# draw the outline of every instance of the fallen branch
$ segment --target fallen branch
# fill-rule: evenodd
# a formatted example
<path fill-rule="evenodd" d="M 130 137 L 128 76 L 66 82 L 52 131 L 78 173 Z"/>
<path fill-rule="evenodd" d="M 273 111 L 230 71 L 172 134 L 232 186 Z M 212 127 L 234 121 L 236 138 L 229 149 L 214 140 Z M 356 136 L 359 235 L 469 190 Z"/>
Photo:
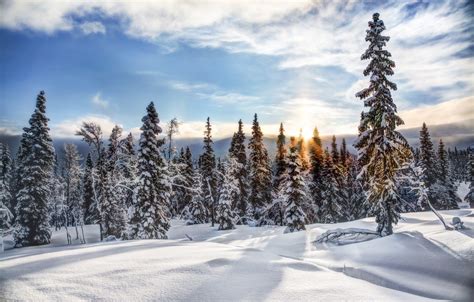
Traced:
<path fill-rule="evenodd" d="M 324 233 L 318 237 L 315 241 L 315 243 L 333 243 L 337 245 L 342 245 L 354 243 L 368 241 L 382 236 L 379 233 L 375 231 L 364 229 L 348 228 L 350 229 L 337 229 L 329 230 Z"/>

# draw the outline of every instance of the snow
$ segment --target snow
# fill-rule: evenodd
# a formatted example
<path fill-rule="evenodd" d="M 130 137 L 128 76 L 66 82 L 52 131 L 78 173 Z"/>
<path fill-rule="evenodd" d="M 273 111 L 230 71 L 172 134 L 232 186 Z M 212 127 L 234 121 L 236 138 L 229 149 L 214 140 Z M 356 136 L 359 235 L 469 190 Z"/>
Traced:
<path fill-rule="evenodd" d="M 271 226 L 258 227 L 238 226 L 234 230 L 220 231 L 205 224 L 187 226 L 184 221 L 174 220 L 168 234 L 169 240 L 145 240 L 108 242 L 98 243 L 98 226 L 86 226 L 87 245 L 60 246 L 67 242 L 64 232 L 53 232 L 52 245 L 8 250 L 0 256 L 0 300 L 10 299 L 27 300 L 62 300 L 67 301 L 103 299 L 110 300 L 209 301 L 257 301 L 268 300 L 291 301 L 340 300 L 408 301 L 430 299 L 469 300 L 472 294 L 474 254 L 474 209 L 441 211 L 447 221 L 459 215 L 469 230 L 446 231 L 432 212 L 404 214 L 393 235 L 368 241 L 341 246 L 314 243 L 315 239 L 328 230 L 342 228 L 375 229 L 376 225 L 371 218 L 345 223 L 306 225 L 307 230 L 284 234 L 285 227 Z M 74 228 L 69 230 L 75 239 Z"/>

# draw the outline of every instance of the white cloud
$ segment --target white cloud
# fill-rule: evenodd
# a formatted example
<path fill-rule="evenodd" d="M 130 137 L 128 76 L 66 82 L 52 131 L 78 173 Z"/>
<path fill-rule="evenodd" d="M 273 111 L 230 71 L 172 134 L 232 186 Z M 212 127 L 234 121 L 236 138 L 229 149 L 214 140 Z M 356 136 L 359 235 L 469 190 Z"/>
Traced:
<path fill-rule="evenodd" d="M 100 91 L 93 96 L 91 100 L 93 104 L 103 109 L 107 108 L 109 104 L 109 102 L 102 97 Z"/>
<path fill-rule="evenodd" d="M 106 33 L 106 29 L 104 25 L 100 22 L 95 21 L 93 22 L 87 22 L 83 23 L 80 25 L 79 26 L 83 33 L 87 35 L 92 34 L 104 34 Z"/>
<path fill-rule="evenodd" d="M 189 83 L 177 81 L 171 81 L 167 84 L 173 89 L 186 92 L 191 93 L 202 99 L 215 101 L 218 105 L 226 104 L 230 104 L 237 103 L 241 104 L 258 101 L 261 97 L 255 96 L 242 94 L 230 91 L 223 90 L 215 85 L 210 84 L 206 83 Z"/>
<path fill-rule="evenodd" d="M 401 111 L 399 114 L 406 124 L 401 128 L 408 128 L 421 127 L 422 123 L 425 122 L 429 125 L 433 125 L 446 124 L 467 121 L 472 121 L 474 118 L 474 96 L 464 98 L 451 100 L 434 105 L 426 106 L 422 106 L 409 110 Z M 473 129 L 474 125 L 472 125 Z"/>

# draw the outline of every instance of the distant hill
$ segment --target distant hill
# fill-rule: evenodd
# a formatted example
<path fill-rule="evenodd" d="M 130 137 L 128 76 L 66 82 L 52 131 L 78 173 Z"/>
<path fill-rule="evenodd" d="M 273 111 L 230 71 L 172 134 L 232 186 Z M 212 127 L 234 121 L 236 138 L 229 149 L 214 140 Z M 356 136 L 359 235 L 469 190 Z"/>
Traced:
<path fill-rule="evenodd" d="M 470 146 L 474 146 L 474 119 L 466 122 L 438 125 L 429 125 L 429 129 L 433 143 L 436 145 L 441 138 L 448 148 L 453 148 L 464 149 Z M 78 147 L 80 153 L 85 157 L 89 151 L 89 147 L 82 141 L 78 138 L 60 138 L 53 140 L 54 146 L 56 150 L 62 150 L 64 143 L 75 143 Z M 182 147 L 189 146 L 192 153 L 195 157 L 202 152 L 202 138 L 190 138 L 188 139 L 176 139 L 176 145 L 178 149 Z M 231 137 L 220 139 L 214 140 L 214 147 L 217 157 L 224 157 L 227 153 L 230 145 Z M 411 146 L 417 147 L 419 143 L 419 127 L 401 130 L 402 134 L 406 137 Z M 0 142 L 5 143 L 10 146 L 12 153 L 16 153 L 20 140 L 20 136 L 16 136 L 0 134 Z M 264 142 L 267 147 L 270 156 L 273 157 L 276 150 L 276 135 L 268 135 L 264 137 Z M 344 137 L 350 152 L 354 153 L 355 151 L 352 145 L 357 136 L 352 133 L 347 135 L 337 135 L 338 145 Z M 329 146 L 332 136 L 321 136 L 324 147 Z M 250 134 L 246 134 L 248 139 Z"/>

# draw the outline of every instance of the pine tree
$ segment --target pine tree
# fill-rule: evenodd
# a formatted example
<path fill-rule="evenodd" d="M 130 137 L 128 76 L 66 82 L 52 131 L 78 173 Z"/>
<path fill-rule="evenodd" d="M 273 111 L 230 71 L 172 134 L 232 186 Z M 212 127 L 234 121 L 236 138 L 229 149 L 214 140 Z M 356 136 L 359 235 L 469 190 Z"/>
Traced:
<path fill-rule="evenodd" d="M 403 121 L 397 114 L 396 106 L 393 101 L 390 90 L 396 90 L 396 84 L 388 80 L 387 76 L 393 75 L 394 61 L 390 60 L 391 55 L 388 51 L 383 49 L 389 40 L 389 36 L 383 36 L 382 33 L 385 29 L 383 21 L 379 19 L 379 13 L 374 13 L 372 22 L 370 20 L 365 40 L 369 42 L 370 46 L 361 57 L 362 60 L 371 59 L 363 74 L 366 76 L 370 75 L 370 85 L 356 94 L 356 97 L 364 100 L 364 105 L 369 108 L 369 112 L 363 112 L 359 129 L 360 133 L 355 145 L 359 152 L 358 158 L 361 168 L 361 175 L 366 181 L 369 189 L 367 198 L 371 206 L 371 213 L 375 215 L 378 224 L 377 231 L 383 236 L 393 234 L 393 224 L 398 223 L 399 215 L 397 208 L 400 198 L 396 190 L 395 176 L 398 169 L 406 160 L 404 150 L 408 148 L 408 144 L 403 136 L 395 130 L 397 126 L 402 125 Z"/>
<path fill-rule="evenodd" d="M 17 246 L 49 244 L 51 237 L 51 232 L 49 224 L 48 202 L 51 192 L 50 182 L 52 178 L 54 159 L 54 150 L 49 132 L 48 123 L 49 119 L 46 116 L 46 100 L 44 91 L 41 91 L 37 97 L 36 102 L 36 108 L 29 121 L 30 127 L 24 128 L 18 156 L 19 164 L 19 190 L 17 194 L 16 219 L 16 230 L 14 234 L 15 241 Z"/>
<path fill-rule="evenodd" d="M 345 138 L 342 139 L 342 140 L 340 152 L 340 161 L 341 165 L 345 170 L 349 166 L 348 162 L 350 159 L 350 155 L 348 151 L 347 152 L 347 147 Z"/>
<path fill-rule="evenodd" d="M 136 156 L 134 146 L 134 141 L 132 133 L 129 133 L 126 138 L 122 139 L 119 144 L 117 168 L 118 176 L 118 182 L 121 186 L 118 186 L 118 193 L 120 196 L 121 202 L 125 209 L 128 209 L 133 203 L 133 192 L 136 184 L 137 166 Z"/>
<path fill-rule="evenodd" d="M 285 223 L 289 232 L 305 230 L 305 214 L 302 208 L 307 199 L 306 186 L 302 173 L 302 164 L 297 146 L 294 141 L 292 142 L 287 159 L 287 169 L 284 175 L 282 196 L 285 201 L 285 206 L 286 206 L 284 215 Z"/>
<path fill-rule="evenodd" d="M 431 187 L 429 191 L 430 192 L 430 196 L 436 205 L 437 209 L 447 210 L 452 209 L 458 209 L 458 202 L 461 202 L 461 200 L 457 195 L 455 187 L 449 175 L 449 165 L 446 151 L 442 140 L 440 140 L 438 149 L 437 158 L 437 171 L 436 175 L 437 179 L 435 183 Z"/>
<path fill-rule="evenodd" d="M 83 192 L 82 193 L 83 201 L 82 208 L 84 220 L 84 224 L 92 224 L 99 221 L 99 214 L 97 206 L 95 202 L 94 189 L 93 178 L 92 174 L 94 169 L 92 159 L 90 153 L 89 153 L 86 158 L 84 171 L 82 183 L 82 188 Z"/>
<path fill-rule="evenodd" d="M 337 146 L 336 139 L 335 135 L 333 135 L 331 145 L 331 157 L 334 165 L 338 165 L 339 167 L 340 161 L 339 156 L 339 152 Z"/>
<path fill-rule="evenodd" d="M 203 185 L 203 179 L 201 173 L 195 172 L 193 176 L 192 196 L 191 200 L 185 207 L 181 215 L 181 219 L 185 220 L 187 225 L 197 224 L 201 224 L 206 222 L 208 216 L 207 209 L 205 205 L 203 196 L 204 192 L 202 191 Z"/>
<path fill-rule="evenodd" d="M 271 169 L 269 163 L 268 154 L 263 141 L 263 135 L 257 118 L 257 114 L 255 114 L 252 129 L 252 135 L 248 147 L 250 149 L 249 166 L 250 194 L 249 201 L 253 218 L 260 225 L 263 212 L 267 206 L 271 204 Z"/>
<path fill-rule="evenodd" d="M 469 204 L 471 208 L 474 208 L 474 153 L 472 148 L 468 148 L 469 158 L 468 167 L 469 175 L 469 179 L 470 183 L 469 188 L 470 189 L 467 195 L 465 196 L 464 201 Z"/>
<path fill-rule="evenodd" d="M 303 131 L 300 127 L 300 131 L 298 139 L 297 147 L 301 161 L 302 166 L 302 170 L 304 171 L 308 170 L 310 166 L 309 165 L 306 143 L 303 136 Z"/>
<path fill-rule="evenodd" d="M 138 183 L 135 189 L 134 204 L 129 213 L 129 224 L 128 237 L 132 239 L 167 239 L 166 233 L 170 226 L 166 211 L 166 207 L 169 203 L 169 193 L 171 188 L 167 178 L 167 174 L 165 162 L 161 155 L 160 148 L 164 142 L 157 137 L 163 132 L 159 124 L 159 119 L 153 101 L 147 107 L 147 114 L 142 119 L 141 135 L 139 143 L 138 160 Z"/>
<path fill-rule="evenodd" d="M 280 123 L 279 134 L 277 138 L 277 148 L 276 155 L 274 163 L 274 171 L 272 189 L 272 205 L 268 208 L 267 213 L 265 213 L 267 224 L 278 224 L 282 226 L 284 225 L 284 213 L 286 205 L 284 200 L 281 195 L 282 187 L 282 183 L 284 179 L 287 168 L 287 155 L 286 136 L 285 138 L 283 123 Z"/>
<path fill-rule="evenodd" d="M 0 210 L 4 211 L 3 218 L 1 214 L 2 219 L 0 223 L 0 229 L 8 229 L 13 218 L 12 198 L 11 191 L 12 165 L 12 161 L 9 150 L 8 146 L 0 143 Z"/>
<path fill-rule="evenodd" d="M 325 223 L 335 223 L 341 221 L 343 216 L 343 197 L 339 189 L 340 186 L 338 182 L 340 180 L 338 175 L 337 168 L 333 161 L 332 157 L 326 148 L 325 152 L 322 171 L 322 204 L 319 212 L 320 218 L 320 222 Z"/>
<path fill-rule="evenodd" d="M 201 165 L 200 169 L 203 177 L 202 186 L 203 184 L 202 190 L 204 194 L 205 204 L 207 208 L 207 211 L 210 215 L 212 225 L 214 225 L 215 219 L 215 204 L 217 201 L 217 185 L 216 159 L 214 153 L 213 146 L 212 133 L 212 127 L 208 116 L 206 123 L 204 135 L 204 147 L 203 145 L 204 152 L 201 156 Z"/>
<path fill-rule="evenodd" d="M 225 173 L 223 178 L 223 182 L 222 186 L 220 190 L 219 199 L 218 205 L 216 211 L 216 220 L 219 225 L 217 230 L 227 230 L 234 229 L 235 221 L 237 217 L 232 207 L 232 203 L 240 191 L 238 184 L 238 179 L 235 177 L 240 167 L 237 159 L 230 155 L 225 164 Z"/>
<path fill-rule="evenodd" d="M 238 224 L 246 223 L 247 210 L 248 202 L 248 182 L 247 163 L 247 159 L 245 141 L 245 135 L 243 131 L 243 125 L 242 120 L 239 120 L 238 125 L 238 131 L 234 133 L 229 151 L 229 156 L 234 157 L 237 161 L 238 167 L 235 171 L 235 176 L 238 182 L 239 192 L 234 198 L 233 202 L 232 207 L 240 218 Z"/>
<path fill-rule="evenodd" d="M 428 129 L 424 122 L 422 128 L 420 132 L 420 165 L 424 172 L 423 175 L 424 181 L 426 186 L 429 187 L 435 183 L 436 179 L 436 168 L 434 163 L 435 157 L 433 146 Z"/>
<path fill-rule="evenodd" d="M 313 136 L 310 145 L 310 162 L 311 166 L 310 173 L 310 180 L 309 189 L 311 193 L 313 208 L 313 212 L 315 213 L 315 217 L 309 222 L 315 222 L 320 221 L 319 213 L 322 206 L 323 198 L 322 194 L 323 188 L 323 177 L 322 179 L 323 161 L 324 161 L 323 154 L 322 143 L 320 138 L 318 129 L 315 127 L 313 132 Z"/>
<path fill-rule="evenodd" d="M 64 173 L 63 175 L 65 187 L 67 212 L 67 220 L 69 225 L 83 225 L 83 215 L 81 207 L 82 205 L 81 178 L 82 177 L 79 163 L 81 159 L 75 144 L 64 144 Z"/>

